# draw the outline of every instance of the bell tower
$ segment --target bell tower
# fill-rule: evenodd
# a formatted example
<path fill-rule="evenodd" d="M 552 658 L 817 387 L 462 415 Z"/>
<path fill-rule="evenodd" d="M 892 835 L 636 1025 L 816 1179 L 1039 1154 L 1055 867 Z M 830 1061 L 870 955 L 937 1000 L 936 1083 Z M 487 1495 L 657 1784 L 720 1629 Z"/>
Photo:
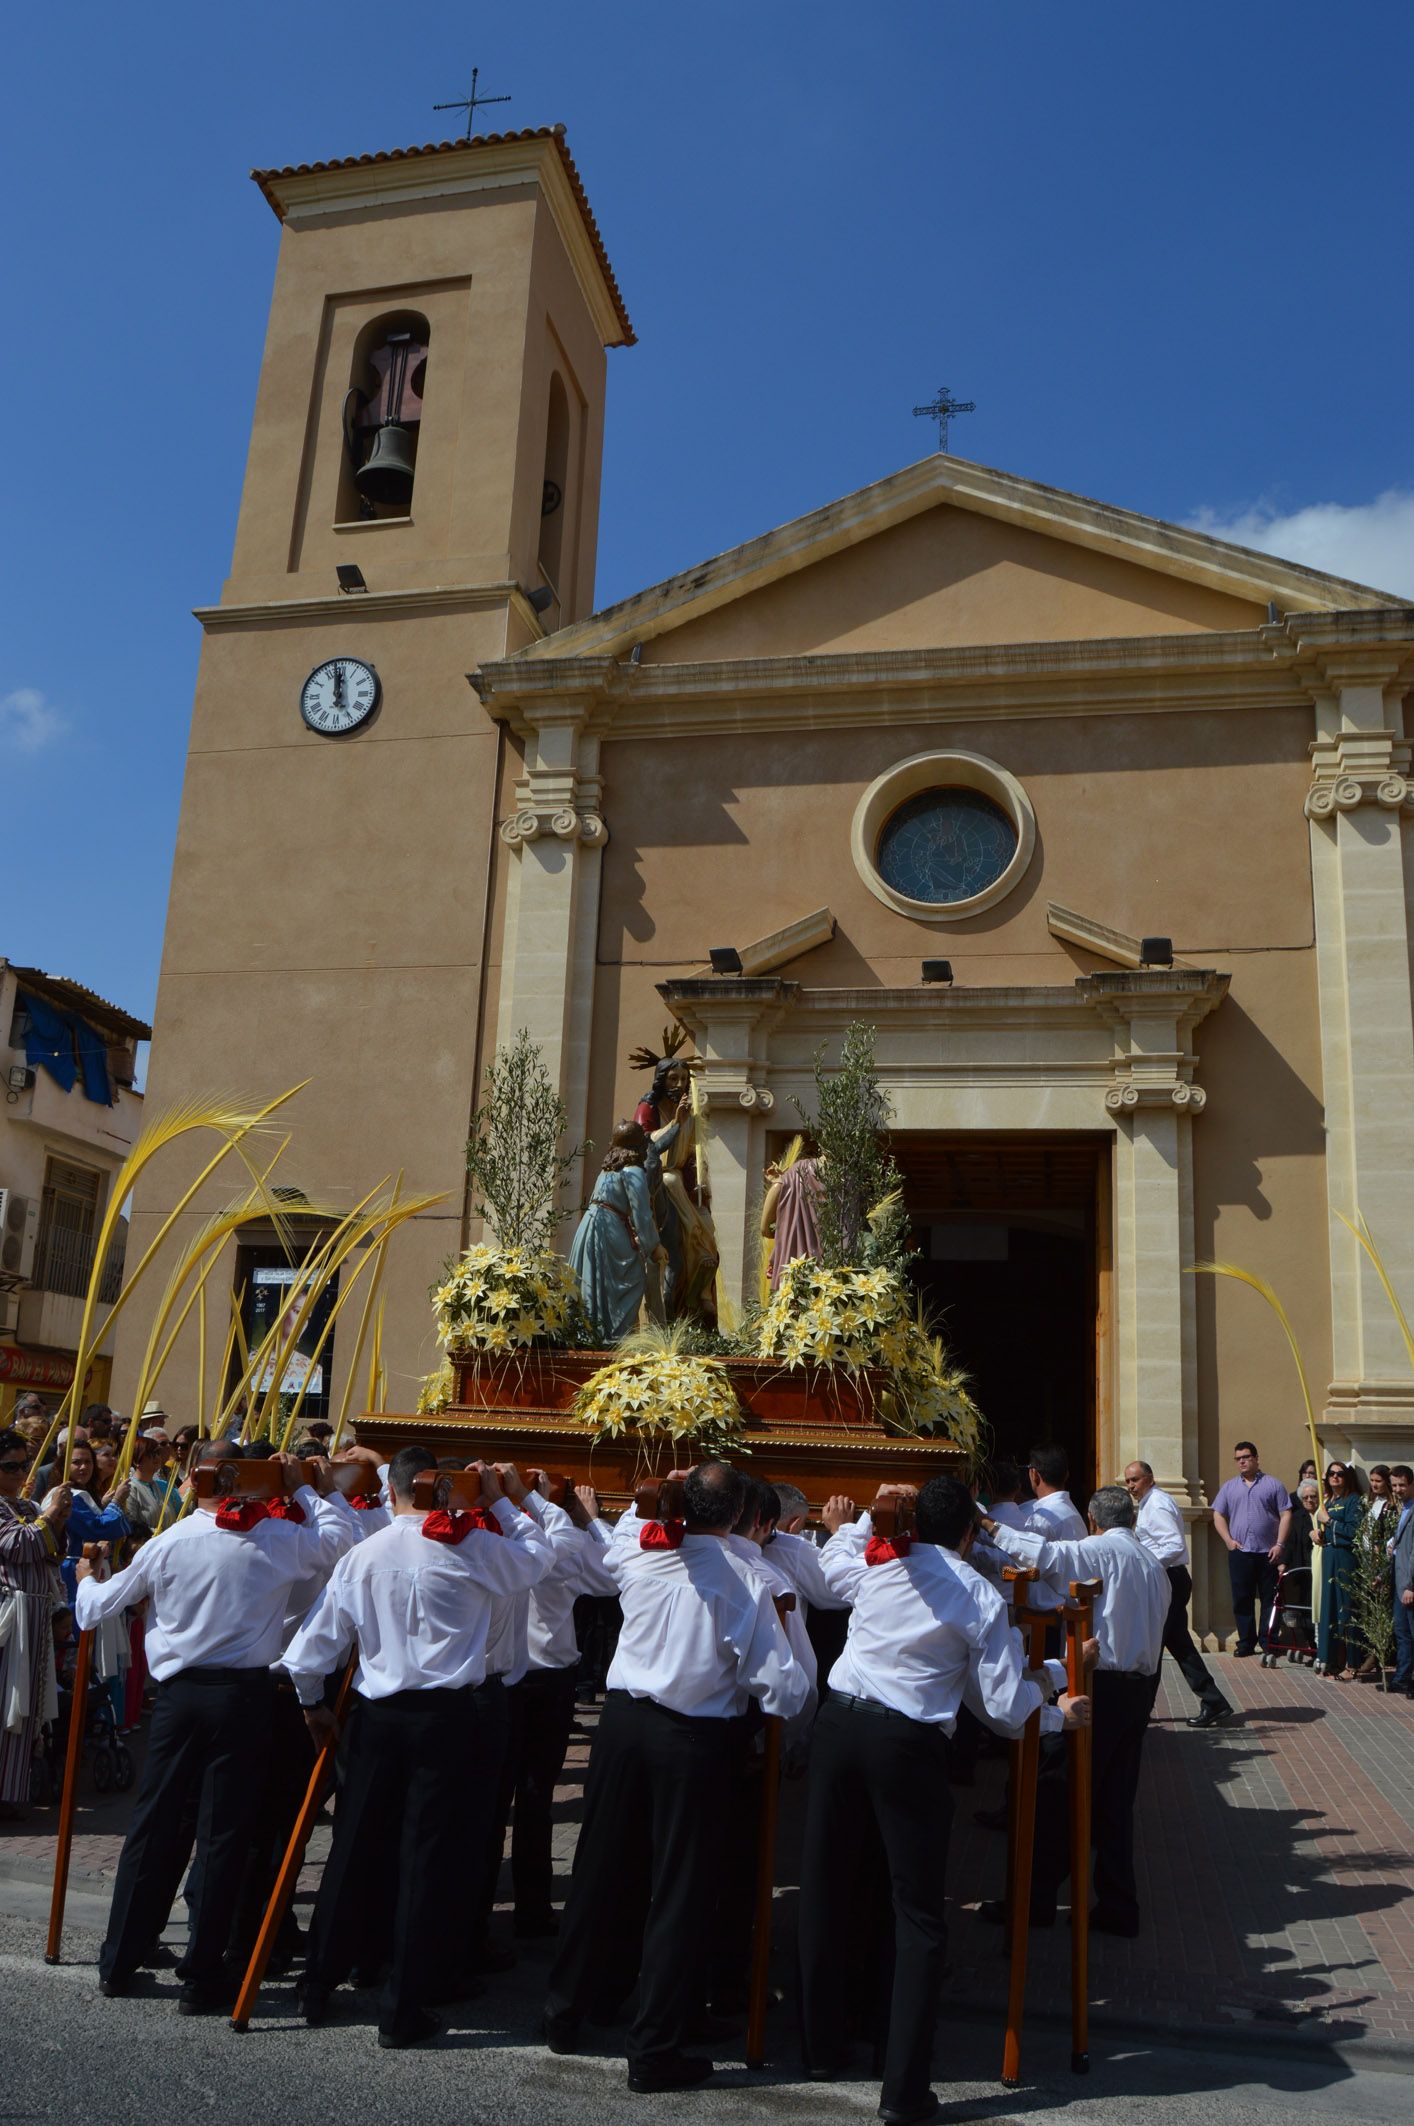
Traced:
<path fill-rule="evenodd" d="M 282 229 L 231 572 L 216 603 L 197 612 L 203 629 L 148 1086 L 158 1105 L 233 1091 L 258 1100 L 312 1077 L 288 1118 L 294 1137 L 278 1176 L 316 1202 L 347 1203 L 399 1170 L 410 1189 L 446 1191 L 447 1203 L 401 1234 L 385 1283 L 389 1395 L 402 1406 L 435 1360 L 425 1290 L 460 1239 L 465 1141 L 498 959 L 497 821 L 515 807 L 512 744 L 482 709 L 467 674 L 587 614 L 593 601 L 607 350 L 635 338 L 562 127 L 252 173 Z M 175 1157 L 136 1195 L 133 1245 L 145 1246 L 182 1185 Z M 196 1350 L 178 1347 L 163 1388 L 187 1412 L 194 1404 Z M 137 1320 L 117 1350 L 118 1393 L 136 1368 Z M 340 1396 L 349 1355 L 336 1334 L 328 1390 Z M 227 1200 L 239 1183 L 228 1178 L 203 1207 Z"/>

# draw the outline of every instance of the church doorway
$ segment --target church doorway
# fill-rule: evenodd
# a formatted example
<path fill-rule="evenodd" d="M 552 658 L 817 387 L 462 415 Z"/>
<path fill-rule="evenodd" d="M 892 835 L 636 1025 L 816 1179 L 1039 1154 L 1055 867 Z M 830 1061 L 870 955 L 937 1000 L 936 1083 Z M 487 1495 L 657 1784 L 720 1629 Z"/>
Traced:
<path fill-rule="evenodd" d="M 994 1456 L 1024 1462 L 1029 1446 L 1049 1441 L 1064 1446 L 1070 1459 L 1072 1492 L 1083 1501 L 1094 1487 L 1108 1384 L 1104 1343 L 1108 1303 L 1108 1139 L 1081 1135 L 1000 1134 L 894 1131 L 891 1146 L 902 1172 L 912 1231 L 914 1282 L 970 1383 L 991 1430 Z"/>

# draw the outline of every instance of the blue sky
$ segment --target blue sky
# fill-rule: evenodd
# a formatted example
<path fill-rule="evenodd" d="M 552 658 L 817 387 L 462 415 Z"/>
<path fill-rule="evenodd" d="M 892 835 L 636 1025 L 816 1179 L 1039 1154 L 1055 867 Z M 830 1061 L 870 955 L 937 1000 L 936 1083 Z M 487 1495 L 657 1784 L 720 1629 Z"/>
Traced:
<path fill-rule="evenodd" d="M 564 122 L 641 339 L 612 357 L 598 586 L 605 603 L 924 455 L 933 431 L 910 414 L 943 380 L 978 408 L 953 428 L 958 454 L 1165 517 L 1201 524 L 1414 596 L 1414 439 L 1411 435 L 1408 108 L 1414 12 L 1365 0 L 1188 0 L 1179 8 L 1112 0 L 872 1 L 723 0 L 698 8 L 543 0 L 515 11 L 424 0 L 415 11 L 356 0 L 252 0 L 223 11 L 158 0 L 127 10 L 84 3 L 12 13 L 7 30 L 5 281 L 10 295 L 3 481 L 0 773 L 12 877 L 0 953 L 72 976 L 141 1014 L 152 1011 L 199 634 L 189 608 L 216 599 L 228 566 L 278 233 L 247 169 L 449 137 L 430 109 L 481 66 L 483 90 L 513 94 L 484 124 Z"/>

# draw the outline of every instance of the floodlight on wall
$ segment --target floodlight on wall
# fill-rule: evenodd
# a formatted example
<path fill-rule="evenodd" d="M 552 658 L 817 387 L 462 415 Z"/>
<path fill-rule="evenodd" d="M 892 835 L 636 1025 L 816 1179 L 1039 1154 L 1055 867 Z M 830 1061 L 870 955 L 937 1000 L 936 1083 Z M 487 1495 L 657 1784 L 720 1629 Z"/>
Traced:
<path fill-rule="evenodd" d="M 1171 968 L 1174 960 L 1172 938 L 1165 936 L 1146 936 L 1140 939 L 1140 967 Z"/>
<path fill-rule="evenodd" d="M 735 948 L 711 948 L 709 954 L 712 971 L 715 975 L 740 975 L 743 971 L 742 959 L 739 951 Z"/>
<path fill-rule="evenodd" d="M 951 960 L 945 959 L 924 959 L 921 964 L 921 979 L 924 984 L 938 984 L 951 987 L 954 978 Z"/>
<path fill-rule="evenodd" d="M 357 564 L 349 563 L 336 564 L 336 570 L 340 591 L 346 594 L 367 592 L 367 585 L 361 569 Z"/>
<path fill-rule="evenodd" d="M 544 614 L 556 600 L 556 593 L 552 586 L 542 585 L 527 593 L 527 601 L 533 611 L 538 615 Z"/>

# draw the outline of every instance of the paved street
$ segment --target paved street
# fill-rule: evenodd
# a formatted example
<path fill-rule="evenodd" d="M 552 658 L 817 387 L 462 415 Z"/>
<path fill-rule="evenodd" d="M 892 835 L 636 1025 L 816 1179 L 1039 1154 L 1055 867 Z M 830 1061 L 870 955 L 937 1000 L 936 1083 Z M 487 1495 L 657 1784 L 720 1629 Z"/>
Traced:
<path fill-rule="evenodd" d="M 1414 2054 L 1414 1705 L 1225 1657 L 1216 1665 L 1245 1720 L 1218 1734 L 1189 1733 L 1187 1691 L 1170 1665 L 1148 1748 L 1140 1830 L 1145 1911 L 1161 1919 L 1136 1942 L 1094 1941 L 1095 2071 L 1083 2081 L 1068 2074 L 1068 1928 L 1034 1934 L 1023 2088 L 1003 2093 L 996 2082 L 1005 1968 L 996 1935 L 965 1908 L 1001 1887 L 1002 1839 L 973 1827 L 972 1810 L 1000 1796 L 1001 1765 L 984 1761 L 975 1788 L 956 1790 L 954 1977 L 939 2034 L 937 2070 L 954 2118 L 999 2121 L 1057 2107 L 1074 2120 L 1197 2119 L 1221 2101 L 1225 2125 L 1316 2111 L 1371 2121 L 1407 2116 Z M 271 1987 L 244 2041 L 219 2022 L 176 2020 L 170 1973 L 159 1973 L 149 1996 L 112 2004 L 97 1996 L 91 1969 L 126 1804 L 110 1801 L 81 1814 L 63 1968 L 46 1970 L 41 1955 L 53 1816 L 40 1817 L 0 1838 L 0 1996 L 7 2003 L 7 2120 L 90 2110 L 116 2122 L 150 2118 L 153 2089 L 205 2109 L 323 2121 L 344 2102 L 370 2116 L 413 2110 L 424 2119 L 643 2117 L 648 2107 L 626 2093 L 612 2032 L 594 2057 L 553 2063 L 533 2041 L 547 1955 L 539 1949 L 456 2020 L 435 2053 L 392 2057 L 373 2047 L 369 2000 L 350 1996 L 347 2022 L 315 2033 L 292 2021 L 290 1988 Z M 779 2117 L 841 2122 L 871 2114 L 878 2088 L 865 2078 L 824 2091 L 796 2084 L 791 2010 L 777 2009 L 767 2073 L 749 2077 L 719 2044 L 720 2087 L 673 2103 L 709 2119 Z M 779 1981 L 788 1982 L 795 1894 L 788 1879 L 778 1898 Z M 580 1792 L 572 1777 L 562 1794 L 561 1854 L 571 1852 Z M 789 1809 L 781 1849 L 786 1879 L 794 1843 Z"/>

